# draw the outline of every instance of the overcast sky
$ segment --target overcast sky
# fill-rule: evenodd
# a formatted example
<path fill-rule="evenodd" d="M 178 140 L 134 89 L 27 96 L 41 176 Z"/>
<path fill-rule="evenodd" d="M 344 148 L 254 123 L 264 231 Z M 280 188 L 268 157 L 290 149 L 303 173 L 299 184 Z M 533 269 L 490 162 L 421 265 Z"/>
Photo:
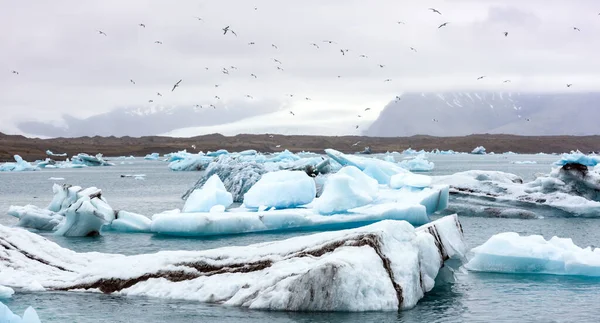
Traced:
<path fill-rule="evenodd" d="M 294 1 L 268 0 L 171 1 L 163 0 L 110 0 L 96 1 L 66 0 L 0 0 L 0 115 L 0 131 L 16 132 L 15 122 L 26 120 L 59 122 L 63 113 L 85 117 L 118 108 L 147 106 L 150 99 L 159 105 L 187 105 L 216 103 L 218 95 L 222 104 L 244 100 L 247 94 L 259 101 L 278 102 L 274 108 L 294 111 L 299 123 L 315 118 L 315 110 L 331 110 L 324 116 L 335 122 L 338 114 L 353 115 L 370 108 L 363 116 L 366 121 L 375 119 L 383 107 L 398 94 L 413 91 L 486 90 L 501 91 L 566 91 L 566 83 L 573 83 L 572 91 L 594 91 L 600 89 L 600 2 L 596 0 L 452 0 L 445 1 L 351 0 L 316 0 Z M 228 25 L 239 37 L 221 32 Z M 171 86 L 181 78 L 181 87 L 171 93 Z M 265 123 L 277 124 L 277 118 L 269 118 Z M 429 11 L 429 6 L 438 9 L 442 15 Z M 224 67 L 229 69 L 230 76 L 220 72 Z M 350 49 L 344 57 L 339 49 Z M 445 28 L 437 29 L 443 22 L 449 22 Z M 334 40 L 336 44 L 327 44 L 322 40 Z"/>

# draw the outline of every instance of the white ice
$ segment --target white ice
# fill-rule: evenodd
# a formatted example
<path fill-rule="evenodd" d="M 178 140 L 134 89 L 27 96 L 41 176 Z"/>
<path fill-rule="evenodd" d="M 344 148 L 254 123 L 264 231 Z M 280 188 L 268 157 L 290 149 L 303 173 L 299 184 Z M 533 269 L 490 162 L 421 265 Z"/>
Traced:
<path fill-rule="evenodd" d="M 0 286 L 0 299 L 7 299 L 11 298 L 14 293 L 14 291 L 12 288 L 1 285 Z M 1 318 L 1 314 L 0 316 Z"/>
<path fill-rule="evenodd" d="M 477 146 L 471 153 L 471 154 L 484 155 L 486 154 L 486 151 L 485 147 L 481 146 Z"/>
<path fill-rule="evenodd" d="M 372 203 L 378 195 L 379 188 L 378 182 L 364 173 L 354 166 L 345 166 L 337 173 L 333 174 L 327 178 L 321 195 L 313 204 L 315 210 L 319 213 L 325 215 L 348 212 L 348 210 L 363 206 Z"/>
<path fill-rule="evenodd" d="M 479 247 L 472 249 L 473 257 L 466 265 L 467 270 L 485 272 L 540 274 L 568 275 L 600 277 L 600 249 L 591 247 L 581 248 L 574 244 L 570 238 L 562 238 L 554 237 L 547 241 L 541 236 L 537 235 L 527 236 L 521 236 L 517 233 L 509 232 L 495 235 Z"/>
<path fill-rule="evenodd" d="M 16 287 L 26 286 L 32 281 L 38 282 L 47 290 L 56 289 L 112 293 L 124 296 L 134 295 L 205 302 L 258 309 L 297 311 L 396 311 L 414 307 L 423 296 L 434 287 L 436 277 L 445 259 L 461 259 L 465 250 L 461 229 L 456 216 L 448 216 L 417 229 L 403 221 L 385 221 L 355 229 L 315 234 L 242 247 L 230 247 L 201 251 L 165 251 L 147 255 L 127 256 L 97 253 L 75 253 L 32 233 L 19 229 L 0 226 L 0 238 L 10 243 L 12 247 L 0 249 L 0 257 L 5 260 L 0 263 L 0 284 Z"/>
<path fill-rule="evenodd" d="M 74 165 L 82 165 L 90 167 L 99 166 L 114 166 L 114 164 L 108 162 L 103 159 L 103 155 L 101 154 L 97 154 L 96 156 L 92 156 L 84 153 L 80 153 L 77 155 L 72 157 L 71 160 L 71 164 Z M 67 166 L 65 166 L 65 168 L 70 168 Z"/>
<path fill-rule="evenodd" d="M 352 166 L 356 167 L 362 171 L 365 171 L 369 176 L 373 176 L 381 184 L 388 184 L 391 176 L 400 173 L 406 173 L 408 171 L 396 164 L 388 161 L 372 158 L 344 154 L 338 151 L 331 149 L 325 149 L 327 156 L 343 166 Z"/>
<path fill-rule="evenodd" d="M 160 154 L 158 153 L 152 153 L 147 155 L 143 158 L 146 160 L 158 160 L 160 158 Z"/>
<path fill-rule="evenodd" d="M 214 159 L 213 157 L 202 155 L 204 154 L 189 154 L 185 157 L 176 159 L 170 162 L 168 166 L 171 170 L 176 171 L 197 171 L 206 169 L 207 167 Z"/>
<path fill-rule="evenodd" d="M 263 174 L 259 181 L 252 186 L 244 196 L 244 205 L 249 208 L 258 208 L 263 206 L 279 208 L 291 208 L 304 205 L 312 202 L 316 195 L 316 184 L 312 178 L 302 171 L 294 171 L 283 170 L 274 172 Z"/>
<path fill-rule="evenodd" d="M 195 189 L 189 196 L 186 201 L 182 211 L 185 213 L 208 212 L 216 205 L 221 205 L 226 208 L 230 206 L 233 202 L 232 194 L 227 191 L 222 181 L 217 174 L 211 176 L 205 184 L 199 189 Z"/>
<path fill-rule="evenodd" d="M 420 154 L 415 157 L 410 159 L 401 161 L 399 164 L 399 166 L 410 171 L 417 172 L 425 172 L 432 171 L 435 167 L 434 163 L 427 160 L 426 154 Z"/>
<path fill-rule="evenodd" d="M 12 312 L 6 305 L 0 302 L 0 322 L 3 323 L 41 323 L 41 322 L 36 312 L 32 307 L 28 307 L 24 313 L 22 318 Z"/>
<path fill-rule="evenodd" d="M 46 153 L 48 156 L 59 157 L 65 157 L 68 155 L 65 153 L 53 153 L 52 151 L 48 150 L 47 149 Z"/>
<path fill-rule="evenodd" d="M 576 163 L 592 167 L 598 165 L 600 161 L 600 156 L 590 155 L 586 155 L 578 151 L 567 154 L 562 154 L 561 159 L 556 162 L 555 161 L 555 165 L 562 166 L 569 163 Z"/>
<path fill-rule="evenodd" d="M 0 172 L 6 172 L 11 171 L 15 172 L 28 171 L 34 171 L 39 170 L 39 167 L 35 166 L 28 162 L 24 160 L 23 159 L 22 157 L 18 155 L 14 155 L 15 162 L 9 162 L 2 164 L 0 164 Z"/>
<path fill-rule="evenodd" d="M 137 233 L 147 233 L 151 232 L 151 220 L 147 217 L 143 215 L 125 211 L 120 210 L 116 215 L 114 220 L 107 226 L 103 227 L 103 229 L 108 229 L 120 232 Z"/>
<path fill-rule="evenodd" d="M 397 174 L 391 177 L 389 185 L 394 189 L 398 189 L 403 187 L 422 188 L 428 187 L 432 185 L 432 178 L 429 176 L 417 174 L 407 173 L 400 173 L 402 174 Z"/>

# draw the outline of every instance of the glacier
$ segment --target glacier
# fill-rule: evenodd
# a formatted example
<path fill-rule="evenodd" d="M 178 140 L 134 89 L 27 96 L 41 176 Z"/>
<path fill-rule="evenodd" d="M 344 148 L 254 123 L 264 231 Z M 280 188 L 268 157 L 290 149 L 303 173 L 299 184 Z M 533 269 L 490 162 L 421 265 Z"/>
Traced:
<path fill-rule="evenodd" d="M 1 164 L 0 165 L 0 172 L 7 172 L 12 171 L 10 172 L 32 171 L 36 171 L 41 169 L 22 159 L 22 157 L 18 155 L 14 155 L 15 162 L 9 162 Z"/>
<path fill-rule="evenodd" d="M 12 312 L 6 305 L 0 302 L 0 322 L 5 323 L 41 323 L 40 319 L 36 312 L 32 307 L 28 307 L 25 311 L 22 317 L 20 317 Z"/>
<path fill-rule="evenodd" d="M 471 250 L 473 256 L 465 266 L 469 271 L 523 274 L 542 274 L 565 275 L 600 277 L 600 248 L 582 248 L 574 244 L 572 239 L 554 237 L 548 240 L 539 235 L 523 236 L 513 232 L 508 232 L 494 235 L 482 245 Z"/>
<path fill-rule="evenodd" d="M 281 208 L 279 209 L 291 208 L 304 205 L 312 202 L 316 195 L 316 185 L 314 180 L 303 171 L 299 171 L 279 170 L 281 171 L 270 172 L 262 175 L 260 179 L 248 191 L 244 196 L 244 206 L 250 208 L 268 207 Z"/>
<path fill-rule="evenodd" d="M 437 276 L 446 261 L 463 259 L 465 252 L 462 229 L 457 217 L 453 214 L 417 228 L 404 221 L 384 221 L 355 229 L 321 233 L 241 247 L 230 247 L 201 251 L 164 251 L 152 254 L 131 256 L 97 253 L 75 253 L 37 235 L 18 228 L 10 228 L 0 225 L 0 241 L 4 247 L 0 249 L 0 284 L 16 287 L 25 287 L 35 281 L 47 291 L 85 291 L 128 296 L 135 295 L 212 303 L 256 309 L 295 311 L 394 311 L 410 309 L 434 287 Z"/>
<path fill-rule="evenodd" d="M 185 213 L 208 212 L 216 205 L 220 205 L 226 208 L 233 204 L 233 199 L 232 194 L 227 191 L 223 183 L 216 174 L 210 177 L 200 189 L 195 189 L 186 200 L 182 211 Z"/>
<path fill-rule="evenodd" d="M 600 173 L 596 170 L 580 164 L 567 164 L 561 167 L 553 169 L 549 174 L 541 176 L 530 182 L 523 184 L 523 179 L 516 175 L 497 171 L 468 171 L 445 176 L 433 176 L 433 184 L 444 184 L 449 185 L 452 199 L 447 212 L 457 212 L 462 215 L 469 215 L 491 217 L 539 218 L 544 217 L 598 217 L 600 213 Z"/>
<path fill-rule="evenodd" d="M 427 172 L 432 171 L 435 167 L 434 163 L 427 160 L 426 154 L 420 154 L 415 157 L 410 159 L 404 160 L 399 163 L 399 166 L 408 170 L 412 172 Z"/>

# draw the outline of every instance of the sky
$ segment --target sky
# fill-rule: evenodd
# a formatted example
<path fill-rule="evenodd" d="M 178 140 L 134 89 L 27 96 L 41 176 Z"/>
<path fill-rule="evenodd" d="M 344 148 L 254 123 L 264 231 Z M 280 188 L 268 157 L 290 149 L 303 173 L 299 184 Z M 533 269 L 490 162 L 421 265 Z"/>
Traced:
<path fill-rule="evenodd" d="M 262 119 L 254 116 L 249 124 L 265 123 L 277 127 L 279 118 L 286 118 L 279 127 L 310 124 L 316 120 L 329 127 L 361 113 L 361 119 L 350 122 L 365 125 L 375 120 L 386 104 L 402 93 L 482 90 L 509 92 L 566 91 L 566 83 L 573 83 L 572 91 L 595 91 L 600 89 L 600 3 L 596 0 L 430 0 L 426 1 L 370 0 L 324 0 L 289 1 L 265 0 L 176 1 L 158 0 L 107 0 L 99 1 L 59 0 L 0 0 L 0 88 L 0 132 L 19 133 L 16 124 L 22 121 L 41 121 L 60 124 L 64 114 L 83 118 L 120 108 L 144 108 L 154 106 L 186 106 L 215 104 L 221 108 L 245 100 L 253 100 L 252 107 L 264 101 L 274 112 Z M 181 78 L 181 84 L 174 92 L 170 88 Z M 221 31 L 226 25 L 238 35 Z M 437 8 L 441 16 L 427 8 Z M 236 127 L 243 129 L 244 125 L 236 121 Z M 340 49 L 350 50 L 342 56 Z"/>

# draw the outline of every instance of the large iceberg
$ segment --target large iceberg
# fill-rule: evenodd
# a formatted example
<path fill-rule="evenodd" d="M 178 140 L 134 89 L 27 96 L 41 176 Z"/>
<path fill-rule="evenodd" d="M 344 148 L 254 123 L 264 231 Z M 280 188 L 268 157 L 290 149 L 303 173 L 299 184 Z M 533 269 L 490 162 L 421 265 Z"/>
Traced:
<path fill-rule="evenodd" d="M 99 234 L 102 227 L 106 225 L 108 229 L 131 232 L 143 231 L 148 232 L 150 228 L 150 219 L 144 217 L 146 221 L 141 220 L 140 215 L 122 211 L 117 212 L 112 209 L 102 195 L 102 191 L 94 187 L 85 189 L 67 184 L 62 185 L 54 184 L 53 188 L 54 196 L 49 206 L 43 209 L 33 205 L 19 206 L 11 206 L 7 213 L 19 219 L 19 226 L 40 230 L 55 231 L 57 235 L 72 236 L 87 236 Z M 111 228 L 113 221 L 115 226 Z"/>
<path fill-rule="evenodd" d="M 302 171 L 294 171 L 283 170 L 264 174 L 259 181 L 252 186 L 244 196 L 244 205 L 249 208 L 269 207 L 280 208 L 291 208 L 304 205 L 312 202 L 316 195 L 316 185 L 314 180 Z"/>
<path fill-rule="evenodd" d="M 39 236 L 21 229 L 0 226 L 0 240 L 6 247 L 0 249 L 0 284 L 21 288 L 35 281 L 47 290 L 100 292 L 125 296 L 136 295 L 213 303 L 257 309 L 296 311 L 397 311 L 411 308 L 433 288 L 440 269 L 448 259 L 462 259 L 465 251 L 462 229 L 456 216 L 448 216 L 416 229 L 405 221 L 385 221 L 356 229 L 322 233 L 242 247 L 230 247 L 201 251 L 165 251 L 147 255 L 128 256 L 98 253 L 75 253 Z"/>
<path fill-rule="evenodd" d="M 233 202 L 233 198 L 231 193 L 227 192 L 224 185 L 216 174 L 211 176 L 207 182 L 199 189 L 194 190 L 187 199 L 183 208 L 183 212 L 189 213 L 202 212 L 209 212 L 214 206 L 219 205 L 223 206 L 225 208 L 229 207 Z"/>
<path fill-rule="evenodd" d="M 481 155 L 485 155 L 486 154 L 486 150 L 485 147 L 481 146 L 477 146 L 479 147 L 474 148 L 471 154 Z"/>
<path fill-rule="evenodd" d="M 482 245 L 472 249 L 473 257 L 465 267 L 469 270 L 483 272 L 514 273 L 543 274 L 589 276 L 600 277 L 600 248 L 581 248 L 574 244 L 571 239 L 554 237 L 547 241 L 541 236 L 537 235 L 527 236 L 521 236 L 517 233 L 509 232 L 495 235 Z"/>
<path fill-rule="evenodd" d="M 450 185 L 452 198 L 448 211 L 466 215 L 501 217 L 535 218 L 552 216 L 573 217 L 598 217 L 600 213 L 600 173 L 583 165 L 577 164 L 567 164 L 562 167 L 554 169 L 550 174 L 539 177 L 532 182 L 524 183 L 522 179 L 516 175 L 507 173 L 490 171 L 470 171 L 458 173 L 452 175 L 434 177 L 433 184 L 445 184 Z"/>
<path fill-rule="evenodd" d="M 432 171 L 435 167 L 434 163 L 427 160 L 426 154 L 420 154 L 415 157 L 410 159 L 404 160 L 399 163 L 399 166 L 413 172 L 427 172 Z"/>
<path fill-rule="evenodd" d="M 586 155 L 578 151 L 576 152 L 572 152 L 569 154 L 562 154 L 561 159 L 556 162 L 555 161 L 555 165 L 562 166 L 572 163 L 579 164 L 592 167 L 598 165 L 600 160 L 600 156 L 590 155 Z"/>
<path fill-rule="evenodd" d="M 35 171 L 40 169 L 39 167 L 35 166 L 28 162 L 24 160 L 23 159 L 22 157 L 18 155 L 14 155 L 15 162 L 9 162 L 2 164 L 0 164 L 0 172 L 6 172 L 11 171 L 15 172 L 26 171 Z"/>
<path fill-rule="evenodd" d="M 40 319 L 36 312 L 32 307 L 28 307 L 25 311 L 22 317 L 20 317 L 12 312 L 6 305 L 0 302 L 0 322 L 5 323 L 41 323 Z"/>

